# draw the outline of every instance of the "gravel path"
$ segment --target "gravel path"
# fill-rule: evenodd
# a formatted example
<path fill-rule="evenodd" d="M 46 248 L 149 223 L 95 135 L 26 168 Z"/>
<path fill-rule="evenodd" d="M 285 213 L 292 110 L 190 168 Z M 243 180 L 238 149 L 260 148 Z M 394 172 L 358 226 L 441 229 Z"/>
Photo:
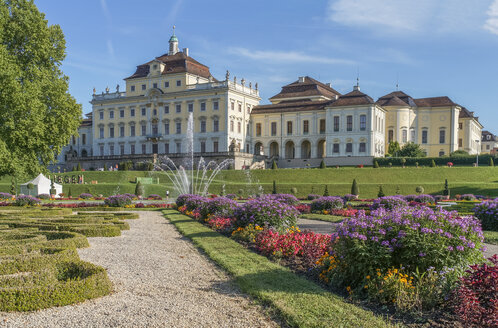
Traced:
<path fill-rule="evenodd" d="M 298 219 L 297 223 L 298 227 L 302 230 L 310 230 L 316 233 L 329 234 L 337 230 L 338 223 L 329 222 L 317 220 L 302 219 Z M 487 249 L 484 253 L 485 257 L 488 258 L 494 255 L 494 254 L 498 254 L 498 245 L 486 244 Z"/>
<path fill-rule="evenodd" d="M 139 220 L 128 220 L 131 230 L 123 232 L 122 236 L 110 238 L 88 238 L 92 247 L 79 250 L 80 258 L 106 268 L 115 290 L 112 294 L 101 298 L 87 301 L 81 304 L 43 310 L 30 313 L 0 313 L 0 327 L 274 327 L 278 325 L 264 314 L 262 308 L 254 304 L 238 290 L 227 275 L 199 253 L 197 249 L 177 232 L 173 225 L 167 222 L 159 212 L 137 212 L 141 215 Z"/>

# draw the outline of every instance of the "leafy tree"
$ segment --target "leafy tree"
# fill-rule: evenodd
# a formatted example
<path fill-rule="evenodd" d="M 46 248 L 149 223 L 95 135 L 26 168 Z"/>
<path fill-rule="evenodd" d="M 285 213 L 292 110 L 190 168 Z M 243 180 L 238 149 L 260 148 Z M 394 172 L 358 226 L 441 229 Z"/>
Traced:
<path fill-rule="evenodd" d="M 373 167 L 375 168 L 379 168 L 380 167 L 378 161 L 376 160 L 375 159 Z"/>
<path fill-rule="evenodd" d="M 398 152 L 398 156 L 403 157 L 425 157 L 425 153 L 423 151 L 420 147 L 420 145 L 412 142 L 407 142 Z"/>
<path fill-rule="evenodd" d="M 325 186 L 323 196 L 329 196 L 328 186 L 326 184 Z"/>
<path fill-rule="evenodd" d="M 135 195 L 138 196 L 143 196 L 144 194 L 144 187 L 140 181 L 138 181 L 136 185 L 135 191 Z"/>
<path fill-rule="evenodd" d="M 81 163 L 78 163 L 77 166 L 76 170 L 79 172 L 83 170 L 82 169 Z"/>
<path fill-rule="evenodd" d="M 354 195 L 358 196 L 359 194 L 359 189 L 356 179 L 354 179 L 352 183 L 351 192 L 352 195 Z"/>
<path fill-rule="evenodd" d="M 276 182 L 277 181 L 273 180 L 273 185 L 272 194 L 276 194 L 278 193 L 277 190 Z"/>
<path fill-rule="evenodd" d="M 378 195 L 377 193 L 378 198 L 386 196 L 385 195 L 385 194 L 383 190 L 382 185 L 379 185 Z"/>
<path fill-rule="evenodd" d="M 400 150 L 400 146 L 398 142 L 396 141 L 391 141 L 388 146 L 388 151 L 386 152 L 392 156 L 398 156 L 398 154 Z"/>
<path fill-rule="evenodd" d="M 401 158 L 400 162 L 403 168 L 405 166 L 406 162 L 406 158 Z"/>
<path fill-rule="evenodd" d="M 0 151 L 0 175 L 12 174 L 21 175 L 34 175 L 41 172 L 46 172 L 46 166 L 55 159 L 55 155 L 60 153 L 72 135 L 76 134 L 81 118 L 81 107 L 68 92 L 68 78 L 63 73 L 60 67 L 65 56 L 65 41 L 60 25 L 48 25 L 43 15 L 32 1 L 24 0 L 0 0 Z"/>
<path fill-rule="evenodd" d="M 320 168 L 323 169 L 327 168 L 326 167 L 325 161 L 322 159 L 320 164 Z"/>
<path fill-rule="evenodd" d="M 272 165 L 272 169 L 278 169 L 277 164 L 275 160 L 273 160 Z"/>

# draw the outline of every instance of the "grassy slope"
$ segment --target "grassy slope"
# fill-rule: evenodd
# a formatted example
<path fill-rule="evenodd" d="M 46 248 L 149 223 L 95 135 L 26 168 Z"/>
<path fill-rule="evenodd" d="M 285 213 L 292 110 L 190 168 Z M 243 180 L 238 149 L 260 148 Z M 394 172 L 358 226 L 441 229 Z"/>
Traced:
<path fill-rule="evenodd" d="M 498 245 L 498 231 L 484 231 L 485 242 L 491 244 Z"/>
<path fill-rule="evenodd" d="M 386 322 L 373 314 L 354 305 L 344 302 L 343 299 L 323 289 L 314 283 L 293 273 L 288 269 L 272 262 L 264 257 L 249 251 L 236 242 L 173 210 L 164 210 L 165 215 L 177 228 L 180 232 L 193 241 L 195 245 L 205 251 L 209 257 L 229 272 L 244 292 L 253 296 L 276 309 L 289 325 L 299 327 L 383 327 L 388 326 Z"/>
<path fill-rule="evenodd" d="M 326 183 L 331 195 L 343 195 L 350 192 L 352 180 L 357 179 L 360 190 L 360 197 L 369 198 L 376 197 L 379 185 L 383 185 L 383 190 L 387 195 L 394 194 L 398 185 L 402 194 L 414 194 L 417 186 L 423 186 L 426 193 L 441 194 L 444 184 L 444 180 L 448 179 L 452 195 L 468 193 L 498 196 L 498 167 L 482 167 L 476 168 L 470 167 L 404 168 L 349 168 L 256 170 L 250 172 L 246 171 L 224 170 L 211 185 L 210 192 L 219 194 L 224 184 L 226 193 L 237 193 L 241 189 L 245 195 L 258 192 L 258 185 L 262 186 L 266 192 L 271 192 L 273 179 L 277 184 L 278 192 L 289 193 L 291 188 L 295 187 L 298 191 L 298 196 L 304 196 L 310 193 L 321 194 Z M 133 181 L 136 176 L 154 176 L 160 178 L 160 185 L 145 185 L 146 194 L 156 193 L 164 196 L 166 189 L 173 190 L 166 173 L 162 172 L 117 171 L 119 172 L 79 172 L 84 174 L 87 182 L 94 180 L 98 181 L 98 185 L 72 185 L 71 189 L 73 196 L 88 190 L 93 193 L 106 195 L 118 192 L 134 192 L 135 185 Z M 3 177 L 0 181 L 0 191 L 10 191 L 10 177 Z M 64 192 L 68 192 L 69 185 L 64 185 Z"/>

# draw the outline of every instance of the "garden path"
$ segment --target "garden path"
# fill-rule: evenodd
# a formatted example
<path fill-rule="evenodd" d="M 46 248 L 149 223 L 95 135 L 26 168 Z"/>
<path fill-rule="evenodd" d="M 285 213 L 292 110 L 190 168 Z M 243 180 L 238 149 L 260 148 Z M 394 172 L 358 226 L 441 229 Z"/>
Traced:
<path fill-rule="evenodd" d="M 122 236 L 109 238 L 88 238 L 91 247 L 78 250 L 81 259 L 105 267 L 114 286 L 114 292 L 110 295 L 75 305 L 48 309 L 30 313 L 0 313 L 0 327 L 274 327 L 278 325 L 264 314 L 264 309 L 252 303 L 249 298 L 242 294 L 226 274 L 206 258 L 165 219 L 160 212 L 139 212 L 140 218 L 136 220 L 127 220 L 131 227 L 130 231 L 123 231 Z"/>
<path fill-rule="evenodd" d="M 302 230 L 310 230 L 316 233 L 329 233 L 335 232 L 339 223 L 335 223 L 317 220 L 302 219 L 298 219 L 297 223 L 298 227 Z M 483 254 L 488 258 L 494 255 L 494 254 L 498 254 L 498 245 L 488 244 L 484 245 L 488 248 Z"/>

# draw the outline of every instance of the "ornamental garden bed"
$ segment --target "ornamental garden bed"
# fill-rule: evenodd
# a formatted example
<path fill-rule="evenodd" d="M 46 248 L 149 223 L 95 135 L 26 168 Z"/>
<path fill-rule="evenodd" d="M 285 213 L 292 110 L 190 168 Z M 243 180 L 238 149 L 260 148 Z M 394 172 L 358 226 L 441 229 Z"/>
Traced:
<path fill-rule="evenodd" d="M 266 195 L 258 199 L 250 200 L 242 205 L 228 198 L 209 199 L 193 195 L 185 195 L 178 198 L 179 211 L 236 240 L 241 240 L 245 246 L 287 266 L 310 279 L 319 280 L 331 290 L 385 314 L 390 313 L 403 320 L 405 324 L 417 326 L 421 321 L 432 326 L 478 325 L 484 327 L 492 327 L 498 324 L 498 310 L 489 302 L 496 297 L 497 274 L 496 257 L 486 262 L 482 254 L 483 235 L 480 221 L 471 216 L 461 216 L 456 212 L 429 208 L 420 203 L 414 204 L 398 197 L 384 197 L 373 201 L 370 213 L 360 211 L 340 223 L 337 235 L 323 235 L 310 232 L 302 232 L 294 227 L 299 214 L 291 197 L 279 195 Z M 323 197 L 310 203 L 311 211 L 330 211 L 343 209 L 344 202 L 334 197 Z M 483 205 L 487 216 L 496 201 L 490 201 Z M 468 298 L 477 297 L 479 307 L 469 306 Z M 484 281 L 474 278 L 483 275 L 492 277 Z M 476 208 L 478 219 L 483 220 Z M 486 292 L 490 287 L 494 294 Z"/>

